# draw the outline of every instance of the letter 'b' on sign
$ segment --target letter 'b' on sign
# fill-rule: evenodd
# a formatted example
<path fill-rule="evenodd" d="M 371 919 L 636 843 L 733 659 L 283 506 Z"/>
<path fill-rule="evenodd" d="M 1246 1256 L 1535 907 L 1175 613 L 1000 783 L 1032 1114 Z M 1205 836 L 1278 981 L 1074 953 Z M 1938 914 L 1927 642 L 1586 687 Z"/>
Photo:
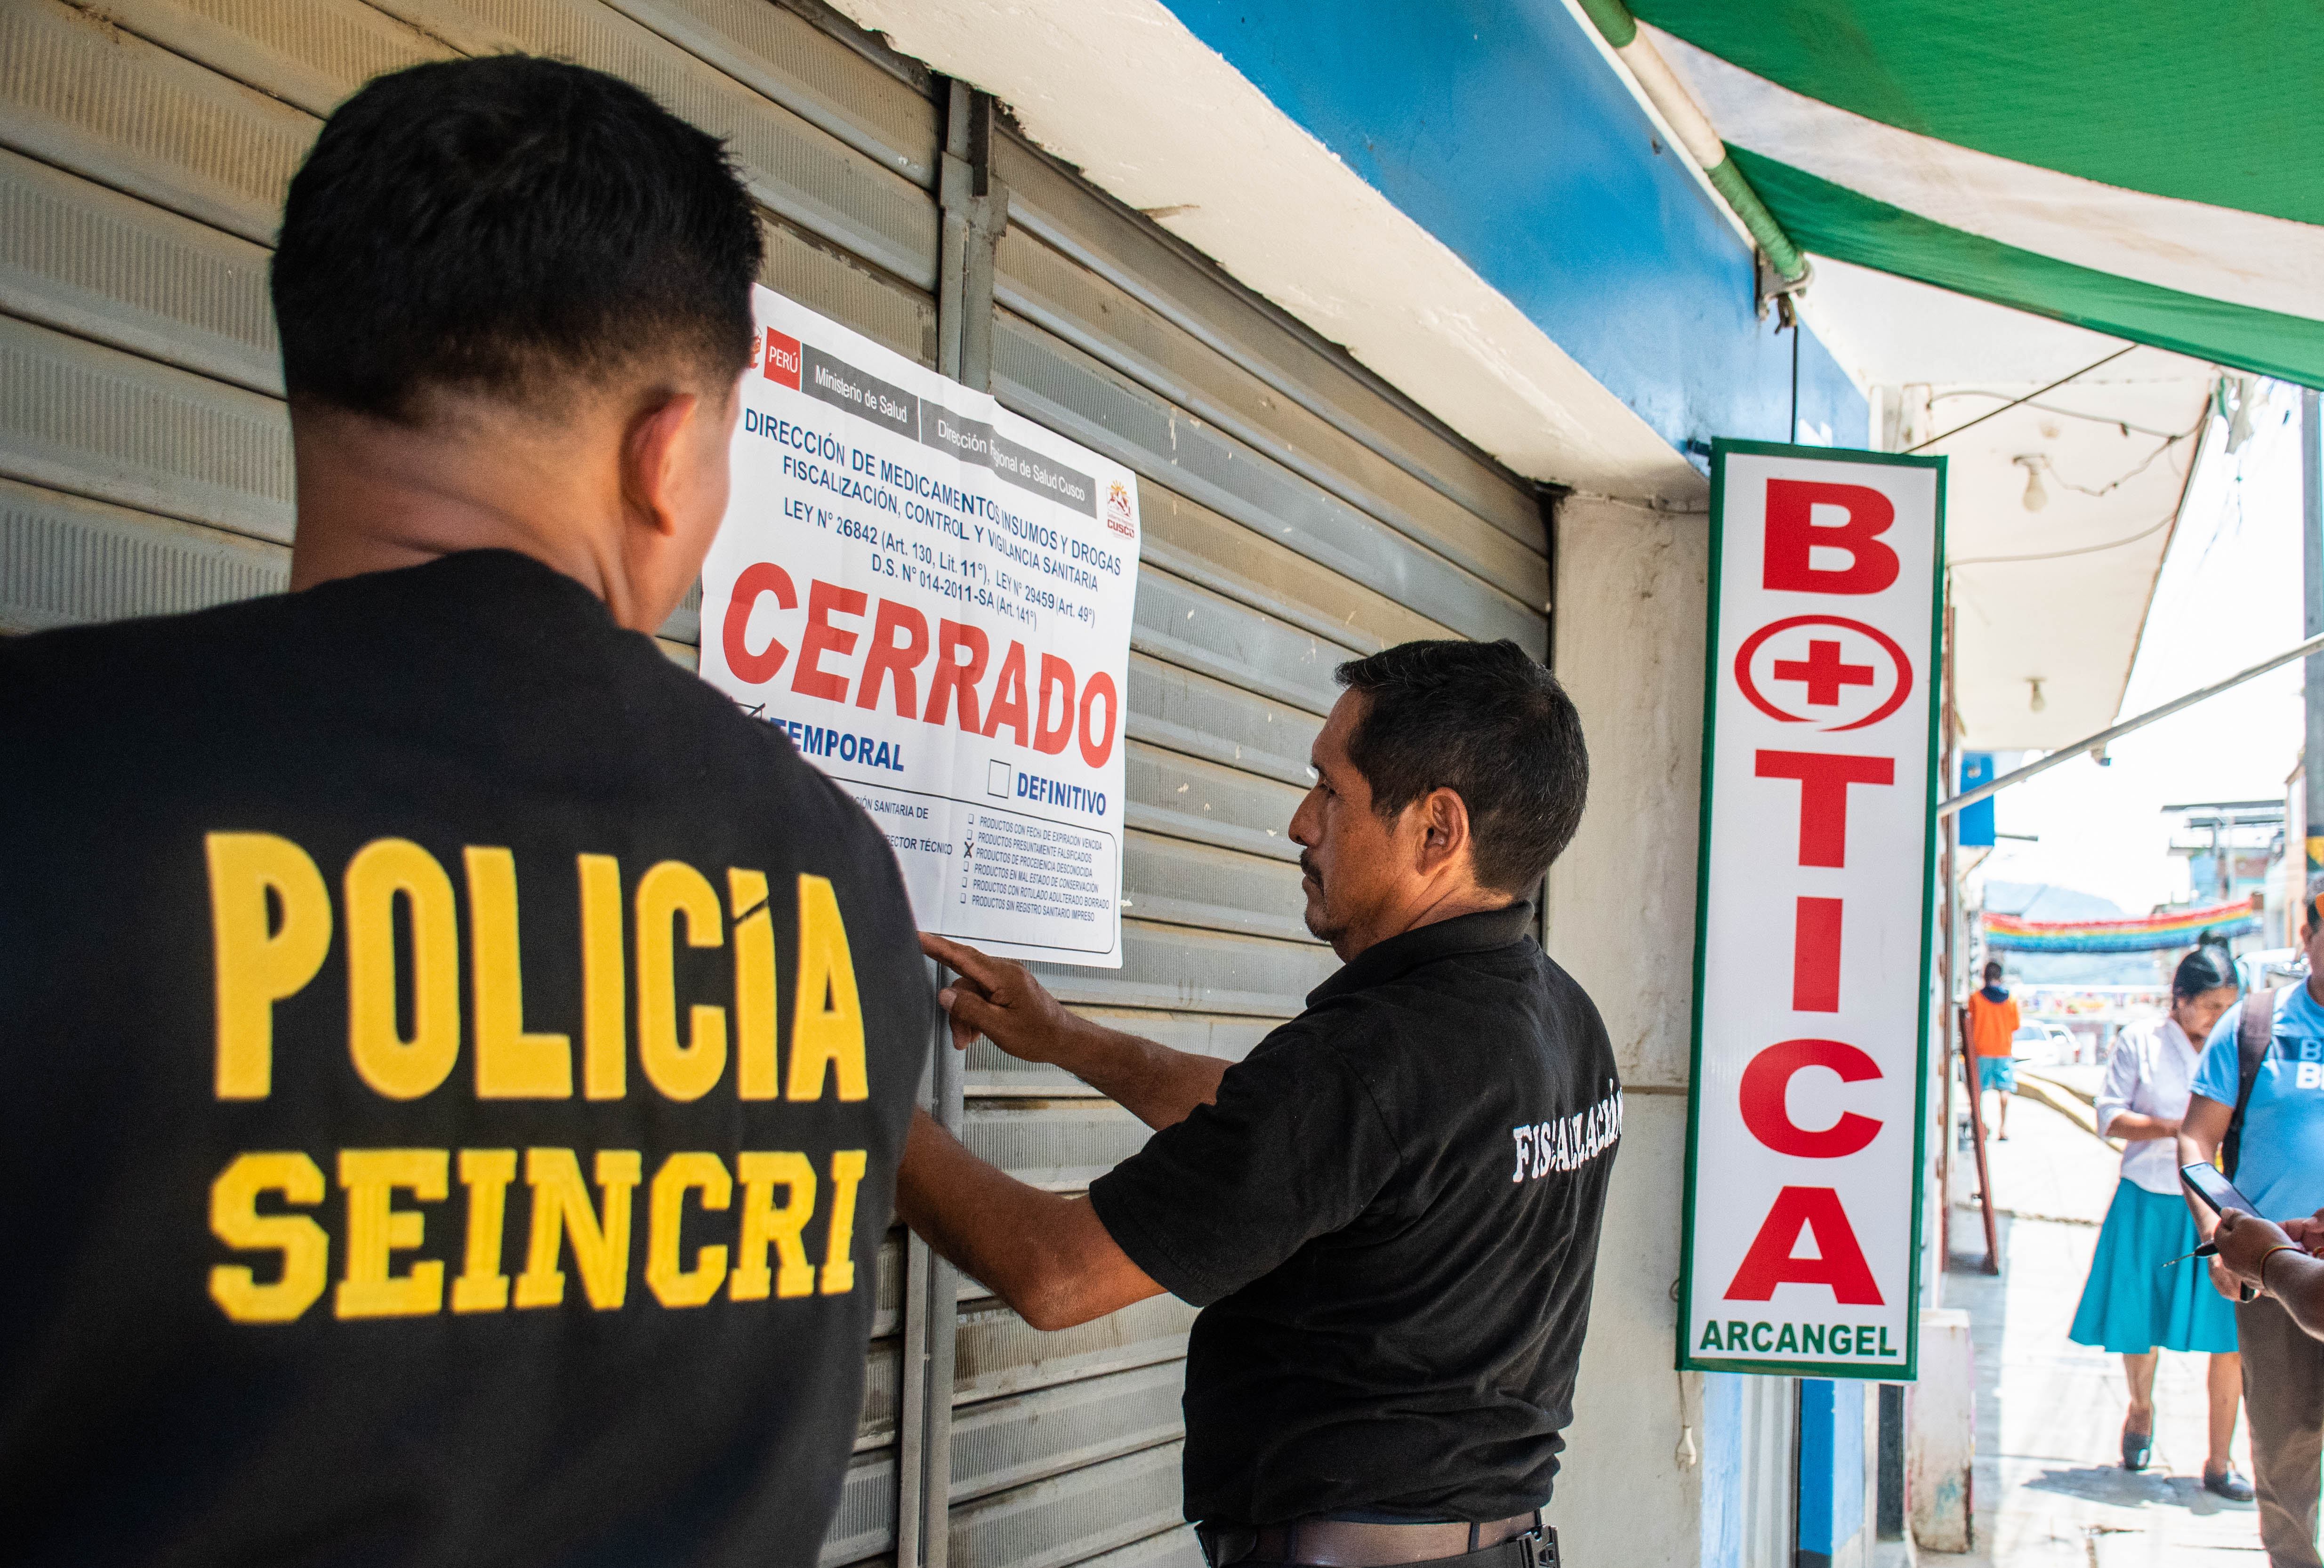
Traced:
<path fill-rule="evenodd" d="M 1764 586 L 1770 590 L 1841 595 L 1872 595 L 1889 588 L 1898 578 L 1900 563 L 1895 549 L 1877 540 L 1895 521 L 1895 507 L 1886 495 L 1866 485 L 1772 477 L 1767 483 L 1765 518 Z M 1844 567 L 1817 566 L 1812 557 L 1819 550 L 1847 555 Z"/>

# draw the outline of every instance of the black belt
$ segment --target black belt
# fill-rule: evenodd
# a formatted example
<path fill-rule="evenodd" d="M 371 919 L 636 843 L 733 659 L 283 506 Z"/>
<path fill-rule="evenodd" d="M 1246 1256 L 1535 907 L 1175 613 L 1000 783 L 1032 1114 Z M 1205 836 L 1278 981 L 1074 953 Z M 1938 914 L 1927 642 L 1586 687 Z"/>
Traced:
<path fill-rule="evenodd" d="M 1559 1568 L 1556 1531 L 1541 1524 L 1538 1509 L 1487 1523 L 1371 1524 L 1314 1517 L 1262 1527 L 1204 1523 L 1195 1528 L 1210 1568 L 1428 1568 L 1431 1564 L 1461 1563 L 1466 1568 Z"/>

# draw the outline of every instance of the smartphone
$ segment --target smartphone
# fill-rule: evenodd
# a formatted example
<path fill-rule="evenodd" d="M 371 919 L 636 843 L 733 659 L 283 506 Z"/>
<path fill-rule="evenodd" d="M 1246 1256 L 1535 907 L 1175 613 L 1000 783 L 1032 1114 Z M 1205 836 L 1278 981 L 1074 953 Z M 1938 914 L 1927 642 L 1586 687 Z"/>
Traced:
<path fill-rule="evenodd" d="M 2231 1207 L 2254 1215 L 2257 1213 L 2256 1206 L 2246 1196 L 2214 1166 L 2209 1163 L 2190 1163 L 2181 1167 L 2180 1172 L 2183 1184 L 2217 1213 Z"/>

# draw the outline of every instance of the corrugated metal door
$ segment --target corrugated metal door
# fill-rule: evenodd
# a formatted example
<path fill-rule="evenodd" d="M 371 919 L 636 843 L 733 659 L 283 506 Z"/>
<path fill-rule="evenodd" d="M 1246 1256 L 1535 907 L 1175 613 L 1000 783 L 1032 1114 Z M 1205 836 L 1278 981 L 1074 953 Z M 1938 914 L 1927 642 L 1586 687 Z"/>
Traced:
<path fill-rule="evenodd" d="M 293 516 L 290 446 L 263 270 L 284 187 L 327 111 L 368 76 L 421 60 L 522 48 L 619 73 L 730 143 L 765 214 L 768 284 L 927 364 L 955 366 L 1018 411 L 1111 455 L 1139 473 L 1144 535 L 1130 669 L 1123 969 L 1045 971 L 1058 994 L 1083 1010 L 1182 1047 L 1238 1057 L 1336 965 L 1300 926 L 1296 849 L 1284 835 L 1341 659 L 1416 636 L 1510 637 L 1545 652 L 1548 567 L 1536 496 L 1295 322 L 1003 128 L 972 142 L 990 197 L 946 181 L 973 150 L 932 97 L 944 85 L 825 13 L 760 0 L 14 0 L 0 23 L 0 630 L 191 609 L 282 586 Z M 976 1567 L 1197 1563 L 1179 1515 L 1178 1397 L 1190 1309 L 1166 1296 L 1065 1333 L 1038 1334 L 970 1282 L 953 1312 L 906 1311 L 954 1293 L 890 1237 L 857 1459 L 824 1560 Z M 936 1094 L 973 1148 L 1029 1180 L 1074 1192 L 1144 1141 L 1136 1120 L 1066 1077 L 978 1048 Z M 698 634 L 691 604 L 663 629 L 666 650 L 688 663 Z"/>
<path fill-rule="evenodd" d="M 1294 322 L 1005 131 L 994 137 L 991 178 L 1007 194 L 1009 224 L 996 252 L 991 389 L 1006 405 L 1121 461 L 1139 475 L 1143 541 L 1130 667 L 1122 969 L 1044 968 L 1045 980 L 1080 1010 L 1180 1047 L 1237 1058 L 1337 966 L 1305 930 L 1289 816 L 1307 785 L 1306 752 L 1336 693 L 1330 672 L 1339 661 L 1413 637 L 1509 637 L 1543 652 L 1548 576 L 1538 499 Z M 949 1545 L 951 1568 L 1200 1563 L 1190 1533 L 1179 1526 L 1179 1368 L 1193 1310 L 1166 1296 L 1063 1334 L 1034 1335 L 989 1298 L 970 1294 L 961 1305 Z M 981 1045 L 969 1058 L 964 1135 L 973 1149 L 1033 1182 L 1074 1191 L 1143 1143 L 1142 1125 L 1056 1070 L 1023 1065 Z"/>

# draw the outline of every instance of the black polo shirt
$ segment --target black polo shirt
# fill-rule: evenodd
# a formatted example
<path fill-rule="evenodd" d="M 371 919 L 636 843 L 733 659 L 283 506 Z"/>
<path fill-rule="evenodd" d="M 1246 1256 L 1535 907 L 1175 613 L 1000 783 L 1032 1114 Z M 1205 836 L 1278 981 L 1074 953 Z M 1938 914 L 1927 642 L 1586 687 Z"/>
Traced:
<path fill-rule="evenodd" d="M 853 800 L 567 578 L 521 555 L 479 551 L 178 618 L 63 631 L 0 644 L 0 1509 L 11 1563 L 811 1565 L 850 1461 L 894 1175 L 933 1014 L 908 908 L 888 843 Z"/>
<path fill-rule="evenodd" d="M 1130 1259 L 1173 1294 L 1203 1307 L 1191 1334 L 1185 1397 L 1185 1508 L 1189 1518 L 1263 1525 L 1324 1512 L 1487 1522 L 1533 1508 L 1549 1499 L 1586 1326 L 1598 1234 L 1623 1104 L 1609 1042 L 1593 1003 L 1531 936 L 1532 906 L 1522 903 L 1425 927 L 1370 947 L 1310 995 L 1306 1012 L 1274 1031 L 1223 1077 L 1215 1106 L 1201 1107 L 1092 1186 L 1095 1212 Z"/>

